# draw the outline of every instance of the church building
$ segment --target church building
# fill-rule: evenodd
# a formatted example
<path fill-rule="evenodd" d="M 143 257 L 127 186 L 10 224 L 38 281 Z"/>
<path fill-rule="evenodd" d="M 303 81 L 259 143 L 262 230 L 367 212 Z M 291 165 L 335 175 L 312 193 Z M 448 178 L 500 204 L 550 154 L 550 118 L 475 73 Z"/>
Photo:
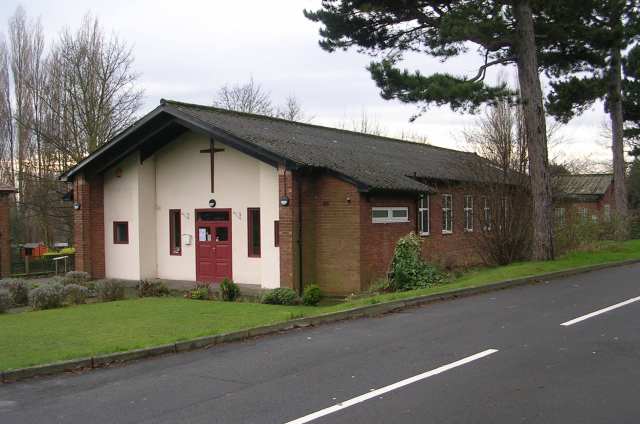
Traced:
<path fill-rule="evenodd" d="M 76 269 L 89 272 L 94 278 L 141 279 L 156 278 L 186 282 L 220 282 L 224 277 L 257 289 L 289 287 L 299 290 L 306 284 L 317 283 L 327 294 L 344 295 L 365 290 L 371 282 L 386 275 L 395 244 L 400 237 L 413 231 L 423 236 L 424 256 L 429 260 L 464 264 L 474 260 L 471 243 L 475 217 L 480 213 L 480 200 L 465 190 L 475 177 L 468 171 L 480 158 L 474 154 L 427 145 L 326 127 L 172 101 L 162 100 L 160 105 L 61 176 L 73 187 Z"/>

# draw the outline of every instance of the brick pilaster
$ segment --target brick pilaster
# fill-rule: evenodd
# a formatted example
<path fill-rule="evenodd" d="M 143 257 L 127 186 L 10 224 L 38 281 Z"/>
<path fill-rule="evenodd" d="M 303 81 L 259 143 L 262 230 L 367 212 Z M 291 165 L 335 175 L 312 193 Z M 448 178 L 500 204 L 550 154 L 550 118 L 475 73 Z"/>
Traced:
<path fill-rule="evenodd" d="M 75 270 L 87 272 L 94 278 L 105 278 L 104 231 L 103 182 L 101 175 L 87 180 L 84 175 L 79 175 L 74 180 L 74 202 L 79 204 L 80 208 L 74 211 L 74 243 L 76 251 L 75 258 Z"/>
<path fill-rule="evenodd" d="M 10 199 L 11 193 L 7 192 L 1 192 L 0 195 L 0 277 L 8 277 L 11 273 L 11 241 L 10 218 Z"/>
<path fill-rule="evenodd" d="M 298 206 L 298 195 L 297 180 L 291 170 L 287 170 L 284 166 L 279 166 L 278 170 L 279 182 L 279 197 L 286 195 L 289 199 L 289 204 L 285 206 L 280 205 L 279 209 L 280 275 L 280 286 L 294 289 L 298 288 L 299 275 L 298 256 L 298 219 L 299 215 Z"/>

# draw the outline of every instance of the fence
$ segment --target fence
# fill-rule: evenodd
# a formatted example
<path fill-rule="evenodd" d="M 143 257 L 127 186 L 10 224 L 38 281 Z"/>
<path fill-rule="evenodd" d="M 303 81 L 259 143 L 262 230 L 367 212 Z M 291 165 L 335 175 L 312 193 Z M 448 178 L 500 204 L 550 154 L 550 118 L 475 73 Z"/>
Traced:
<path fill-rule="evenodd" d="M 75 261 L 75 255 L 72 253 L 49 254 L 38 257 L 22 257 L 19 249 L 12 249 L 12 259 L 11 270 L 12 275 L 34 275 L 61 274 L 74 269 Z"/>

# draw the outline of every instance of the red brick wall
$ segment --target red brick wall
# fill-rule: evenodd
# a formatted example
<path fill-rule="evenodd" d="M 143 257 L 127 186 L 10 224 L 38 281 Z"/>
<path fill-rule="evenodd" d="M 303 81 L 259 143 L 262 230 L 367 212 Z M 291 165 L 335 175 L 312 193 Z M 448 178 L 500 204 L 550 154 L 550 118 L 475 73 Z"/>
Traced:
<path fill-rule="evenodd" d="M 75 270 L 87 272 L 94 278 L 105 278 L 105 256 L 104 235 L 103 180 L 101 175 L 88 180 L 81 175 L 74 178 L 74 202 L 81 204 L 79 209 L 74 211 L 74 243 L 76 251 L 75 258 Z"/>
<path fill-rule="evenodd" d="M 330 175 L 325 174 L 307 178 L 313 180 L 313 190 L 308 190 L 304 200 L 307 216 L 303 215 L 303 228 L 309 231 L 312 226 L 313 241 L 310 236 L 305 245 L 313 244 L 305 250 L 313 256 L 313 271 L 315 275 L 307 274 L 305 283 L 318 283 L 325 293 L 332 295 L 342 295 L 360 292 L 362 288 L 361 277 L 360 236 L 361 232 L 360 221 L 360 195 L 355 186 Z M 305 263 L 310 262 L 309 257 Z"/>
<path fill-rule="evenodd" d="M 286 195 L 289 199 L 289 206 L 279 206 L 279 234 L 280 268 L 280 286 L 296 289 L 298 282 L 298 184 L 297 178 L 294 178 L 293 171 L 286 170 L 284 166 L 280 166 L 278 170 L 279 180 L 279 191 L 280 197 Z"/>
<path fill-rule="evenodd" d="M 418 210 L 418 195 L 414 193 L 406 194 L 376 194 L 372 195 L 362 194 L 361 214 L 362 228 L 361 255 L 362 271 L 362 286 L 365 290 L 371 282 L 386 276 L 397 240 L 412 231 L 418 232 L 417 216 Z M 437 188 L 439 193 L 430 195 L 430 234 L 422 237 L 422 256 L 428 261 L 441 266 L 468 266 L 478 264 L 481 259 L 475 252 L 474 234 L 464 231 L 464 194 L 474 195 L 474 230 L 478 231 L 481 214 L 480 195 L 462 187 L 443 185 Z M 409 223 L 372 224 L 371 207 L 388 206 L 409 207 Z M 442 194 L 451 194 L 453 198 L 453 233 L 449 234 L 442 234 Z"/>
<path fill-rule="evenodd" d="M 8 277 L 11 273 L 11 241 L 10 218 L 10 193 L 0 193 L 0 277 Z"/>

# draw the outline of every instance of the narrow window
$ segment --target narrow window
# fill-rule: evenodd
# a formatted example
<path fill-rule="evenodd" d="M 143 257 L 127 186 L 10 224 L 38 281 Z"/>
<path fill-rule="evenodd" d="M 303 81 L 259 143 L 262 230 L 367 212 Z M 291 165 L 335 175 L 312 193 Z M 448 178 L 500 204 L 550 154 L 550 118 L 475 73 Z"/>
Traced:
<path fill-rule="evenodd" d="M 170 255 L 174 255 L 181 256 L 181 211 L 178 209 L 170 209 L 169 212 L 170 246 Z"/>
<path fill-rule="evenodd" d="M 464 195 L 464 230 L 469 232 L 473 231 L 473 196 L 469 195 Z"/>
<path fill-rule="evenodd" d="M 274 222 L 274 245 L 275 247 L 279 247 L 279 221 L 277 220 L 275 221 Z"/>
<path fill-rule="evenodd" d="M 448 234 L 453 232 L 453 220 L 452 199 L 452 195 L 448 194 L 444 194 L 442 197 L 442 210 L 443 214 L 442 227 L 442 233 Z"/>
<path fill-rule="evenodd" d="M 604 207 L 603 213 L 605 222 L 611 222 L 611 208 L 609 204 L 605 204 Z"/>
<path fill-rule="evenodd" d="M 248 220 L 248 257 L 261 257 L 261 240 L 260 233 L 261 235 L 260 218 L 260 208 L 248 208 L 247 212 Z"/>
<path fill-rule="evenodd" d="M 128 244 L 129 242 L 128 226 L 128 222 L 124 221 L 115 221 L 113 224 L 113 240 L 114 244 Z"/>
<path fill-rule="evenodd" d="M 483 229 L 486 231 L 491 231 L 492 227 L 492 221 L 491 210 L 489 200 L 487 197 L 484 197 L 483 200 L 484 205 L 483 210 L 483 220 L 484 218 Z"/>
<path fill-rule="evenodd" d="M 556 208 L 555 211 L 555 216 L 556 224 L 559 226 L 564 226 L 566 218 L 565 217 L 565 208 Z"/>
<path fill-rule="evenodd" d="M 586 222 L 586 221 L 588 217 L 588 212 L 587 208 L 578 208 L 577 213 L 578 219 L 579 217 L 580 222 Z"/>
<path fill-rule="evenodd" d="M 430 231 L 430 218 L 429 207 L 430 199 L 428 194 L 424 194 L 420 199 L 419 210 L 419 231 L 420 235 L 429 235 Z"/>

